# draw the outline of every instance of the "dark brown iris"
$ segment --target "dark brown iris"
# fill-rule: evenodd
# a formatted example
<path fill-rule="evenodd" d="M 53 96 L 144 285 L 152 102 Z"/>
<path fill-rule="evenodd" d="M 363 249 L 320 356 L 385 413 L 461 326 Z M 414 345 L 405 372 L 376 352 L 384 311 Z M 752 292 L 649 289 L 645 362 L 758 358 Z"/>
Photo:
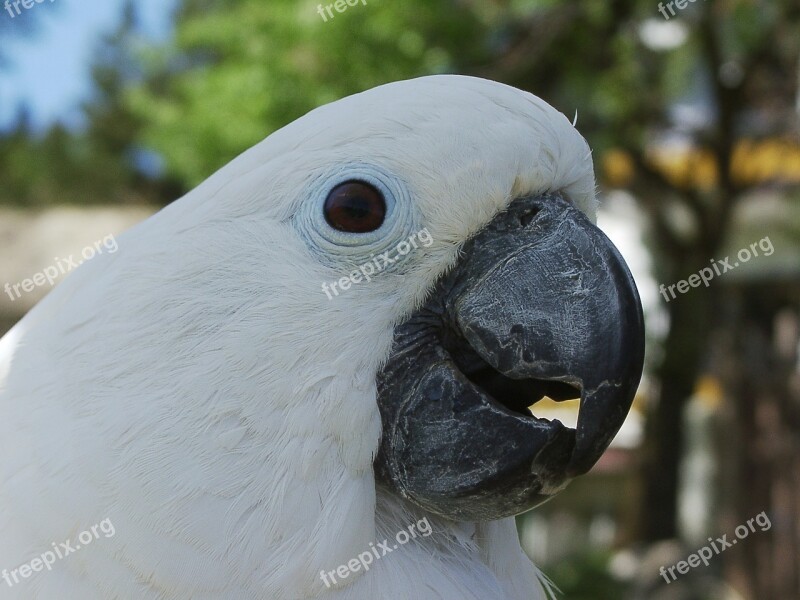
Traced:
<path fill-rule="evenodd" d="M 366 233 L 378 229 L 384 221 L 386 214 L 386 204 L 382 193 L 371 185 L 358 181 L 347 181 L 333 188 L 326 199 L 324 206 L 324 216 L 330 226 L 340 231 L 351 233 Z"/>

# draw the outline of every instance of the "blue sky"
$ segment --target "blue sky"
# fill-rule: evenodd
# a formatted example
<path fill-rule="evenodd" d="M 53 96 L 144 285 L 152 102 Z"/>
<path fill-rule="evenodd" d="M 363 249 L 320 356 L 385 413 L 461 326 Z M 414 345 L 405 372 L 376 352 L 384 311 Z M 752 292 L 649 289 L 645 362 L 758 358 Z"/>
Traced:
<path fill-rule="evenodd" d="M 40 26 L 35 36 L 2 40 L 4 52 L 12 63 L 7 70 L 0 71 L 0 127 L 7 126 L 21 103 L 29 107 L 35 125 L 40 128 L 56 120 L 75 126 L 80 124 L 79 103 L 89 97 L 91 91 L 89 68 L 101 34 L 113 30 L 119 22 L 123 0 L 55 0 L 38 4 L 13 19 L 32 18 L 34 10 Z M 136 4 L 140 20 L 146 31 L 155 38 L 164 38 L 170 34 L 170 16 L 178 0 L 137 0 Z M 3 8 L 0 0 L 0 19 L 11 20 L 9 15 Z"/>

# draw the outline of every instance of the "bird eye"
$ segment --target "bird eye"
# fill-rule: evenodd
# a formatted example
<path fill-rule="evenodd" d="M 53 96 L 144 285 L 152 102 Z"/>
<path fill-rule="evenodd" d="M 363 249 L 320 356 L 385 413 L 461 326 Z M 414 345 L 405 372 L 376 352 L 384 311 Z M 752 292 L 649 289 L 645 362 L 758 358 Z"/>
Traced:
<path fill-rule="evenodd" d="M 379 228 L 385 220 L 387 207 L 382 193 L 371 185 L 358 181 L 348 181 L 338 185 L 329 192 L 324 204 L 324 215 L 327 222 L 331 227 L 340 231 L 351 233 L 366 233 L 371 232 Z"/>

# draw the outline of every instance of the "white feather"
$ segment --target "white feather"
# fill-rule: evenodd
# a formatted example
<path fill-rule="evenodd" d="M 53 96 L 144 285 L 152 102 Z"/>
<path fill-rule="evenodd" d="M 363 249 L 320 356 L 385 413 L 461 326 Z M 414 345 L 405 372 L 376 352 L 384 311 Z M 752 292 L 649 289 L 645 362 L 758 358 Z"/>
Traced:
<path fill-rule="evenodd" d="M 304 599 L 529 599 L 543 593 L 535 570 L 520 549 L 512 519 L 484 524 L 446 522 L 376 491 L 371 465 L 381 435 L 374 378 L 390 349 L 393 327 L 421 302 L 436 279 L 455 262 L 460 246 L 515 197 L 526 193 L 561 190 L 592 217 L 595 209 L 595 185 L 588 147 L 566 118 L 537 97 L 493 82 L 458 76 L 436 76 L 386 85 L 318 109 L 277 132 L 220 170 L 192 192 L 118 238 L 119 252 L 98 256 L 70 276 L 0 341 L 0 569 L 12 569 L 108 517 L 116 531 L 10 588 L 0 579 L 0 596 L 13 598 Z M 309 187 L 330 169 L 354 162 L 372 163 L 392 174 L 411 192 L 414 227 L 426 226 L 436 243 L 409 255 L 396 271 L 383 273 L 329 301 L 319 285 L 339 278 L 356 257 L 342 253 L 323 261 L 291 218 L 308 199 Z M 372 543 L 387 538 L 427 515 L 435 531 L 376 562 L 370 572 L 351 575 L 343 588 L 327 590 L 318 574 L 349 562 Z"/>

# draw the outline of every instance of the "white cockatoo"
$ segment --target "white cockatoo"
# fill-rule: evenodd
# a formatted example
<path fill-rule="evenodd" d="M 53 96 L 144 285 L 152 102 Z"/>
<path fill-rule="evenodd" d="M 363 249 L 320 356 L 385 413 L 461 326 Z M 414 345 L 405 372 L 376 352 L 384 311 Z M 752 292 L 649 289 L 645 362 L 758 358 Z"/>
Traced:
<path fill-rule="evenodd" d="M 118 252 L 98 256 L 73 273 L 0 340 L 0 597 L 25 599 L 516 600 L 544 598 L 546 585 L 520 548 L 513 517 L 556 493 L 598 459 L 627 413 L 642 367 L 642 319 L 636 290 L 622 258 L 591 221 L 595 210 L 595 183 L 589 148 L 566 117 L 535 96 L 498 83 L 463 76 L 435 76 L 385 85 L 316 109 L 248 150 L 184 197 L 117 238 Z M 528 407 L 544 396 L 582 399 L 577 431 L 534 416 Z"/>

